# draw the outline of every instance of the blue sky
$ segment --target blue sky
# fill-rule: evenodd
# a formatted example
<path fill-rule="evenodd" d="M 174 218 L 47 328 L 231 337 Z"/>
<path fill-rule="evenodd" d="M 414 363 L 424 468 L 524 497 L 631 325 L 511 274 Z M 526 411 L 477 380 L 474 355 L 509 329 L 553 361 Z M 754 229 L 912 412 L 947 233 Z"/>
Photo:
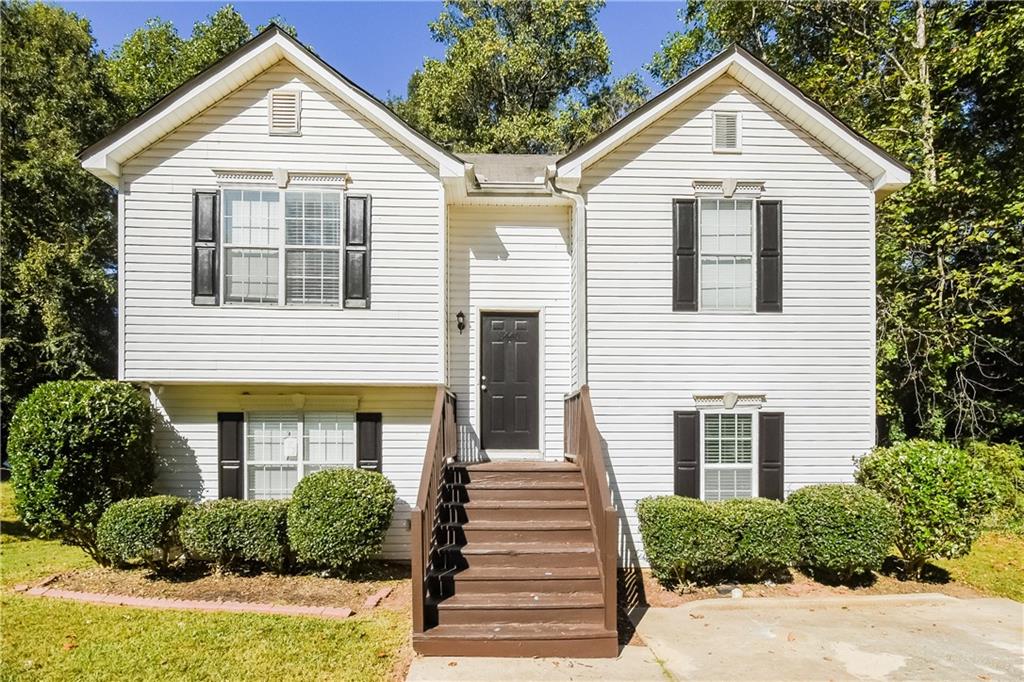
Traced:
<path fill-rule="evenodd" d="M 301 39 L 347 76 L 379 97 L 404 93 L 409 75 L 428 57 L 443 56 L 443 47 L 431 40 L 427 24 L 439 14 L 441 2 L 277 2 L 234 2 L 235 7 L 254 28 L 277 14 L 297 28 Z M 667 34 L 681 27 L 675 16 L 684 3 L 680 0 L 661 2 L 610 1 L 599 15 L 599 23 L 610 46 L 615 76 L 634 71 L 641 71 L 649 85 L 655 86 L 642 68 Z M 109 52 L 148 18 L 157 16 L 173 22 L 183 36 L 189 35 L 193 24 L 227 2 L 179 2 L 56 2 L 90 20 L 99 48 Z"/>

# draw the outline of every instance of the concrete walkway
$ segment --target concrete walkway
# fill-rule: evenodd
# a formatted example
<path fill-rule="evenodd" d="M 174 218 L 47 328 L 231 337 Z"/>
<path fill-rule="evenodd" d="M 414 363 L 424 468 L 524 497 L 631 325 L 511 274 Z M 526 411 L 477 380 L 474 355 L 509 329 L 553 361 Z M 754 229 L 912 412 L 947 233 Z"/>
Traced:
<path fill-rule="evenodd" d="M 650 680 L 1017 680 L 1024 679 L 1024 605 L 1005 599 L 956 599 L 939 594 L 865 597 L 703 600 L 676 608 L 649 609 L 636 615 L 637 631 L 647 645 L 624 647 L 617 659 L 545 659 L 415 658 L 407 678 L 410 682 L 459 681 Z"/>

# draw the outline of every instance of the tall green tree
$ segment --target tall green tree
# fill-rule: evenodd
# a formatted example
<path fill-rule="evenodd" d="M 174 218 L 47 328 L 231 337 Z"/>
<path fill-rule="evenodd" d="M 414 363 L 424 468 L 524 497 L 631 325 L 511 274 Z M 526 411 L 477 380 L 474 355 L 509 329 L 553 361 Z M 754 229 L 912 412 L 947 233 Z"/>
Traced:
<path fill-rule="evenodd" d="M 190 38 L 182 38 L 172 22 L 153 17 L 118 45 L 111 56 L 109 67 L 111 82 L 123 102 L 125 116 L 130 117 L 141 112 L 179 85 L 233 51 L 253 37 L 253 29 L 231 4 L 222 7 L 204 20 L 195 22 Z M 295 29 L 277 17 L 270 21 L 294 35 Z M 255 31 L 261 31 L 268 25 L 260 25 Z"/>
<path fill-rule="evenodd" d="M 974 436 L 1016 440 L 1024 435 L 1024 133 L 1024 5 L 968 0 L 940 4 L 922 0 L 840 3 L 792 0 L 769 3 L 734 3 L 721 0 L 693 0 L 680 15 L 684 30 L 669 35 L 647 68 L 667 85 L 731 42 L 740 43 L 888 151 L 907 161 L 915 169 L 913 184 L 881 203 L 877 211 L 878 343 L 879 413 L 890 417 L 891 435 Z"/>
<path fill-rule="evenodd" d="M 391 102 L 397 112 L 436 141 L 460 151 L 540 153 L 568 149 L 600 131 L 643 102 L 648 90 L 635 73 L 616 81 L 610 78 L 611 68 L 608 45 L 595 20 L 604 0 L 511 0 L 496 2 L 477 0 L 446 0 L 442 13 L 430 26 L 433 39 L 447 46 L 444 60 L 429 59 L 411 76 L 406 99 Z"/>
<path fill-rule="evenodd" d="M 115 296 L 116 239 L 113 193 L 106 185 L 81 169 L 77 155 L 81 148 L 103 136 L 116 118 L 119 103 L 107 80 L 104 57 L 96 52 L 88 21 L 56 7 L 13 0 L 2 3 L 2 87 L 0 95 L 3 141 L 0 152 L 3 200 L 0 209 L 0 318 L 2 322 L 0 384 L 4 441 L 14 404 L 40 383 L 49 379 L 112 376 L 116 349 Z"/>

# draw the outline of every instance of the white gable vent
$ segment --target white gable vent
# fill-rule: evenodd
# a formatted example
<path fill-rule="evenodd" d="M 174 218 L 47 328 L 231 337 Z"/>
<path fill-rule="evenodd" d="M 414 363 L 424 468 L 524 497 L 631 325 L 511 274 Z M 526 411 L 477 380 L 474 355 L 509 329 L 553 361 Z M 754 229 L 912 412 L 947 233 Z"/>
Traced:
<path fill-rule="evenodd" d="M 715 151 L 740 151 L 740 145 L 739 114 L 734 112 L 714 112 L 713 139 L 713 147 Z"/>
<path fill-rule="evenodd" d="M 274 90 L 269 93 L 268 100 L 269 133 L 273 135 L 295 135 L 300 133 L 301 92 L 289 90 Z"/>

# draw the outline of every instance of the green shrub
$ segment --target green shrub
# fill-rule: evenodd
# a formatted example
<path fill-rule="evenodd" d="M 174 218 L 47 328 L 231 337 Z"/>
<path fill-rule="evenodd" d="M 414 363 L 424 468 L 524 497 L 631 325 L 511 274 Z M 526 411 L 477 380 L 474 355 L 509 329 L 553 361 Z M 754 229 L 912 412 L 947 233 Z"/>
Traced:
<path fill-rule="evenodd" d="M 776 574 L 796 561 L 799 549 L 796 524 L 793 512 L 780 501 L 760 498 L 752 499 L 734 499 L 712 505 L 717 506 L 732 534 L 733 542 L 733 551 L 730 557 L 731 570 L 738 577 L 759 581 Z"/>
<path fill-rule="evenodd" d="M 174 496 L 163 495 L 143 498 L 134 498 L 116 502 L 105 511 L 97 527 L 97 545 L 103 555 L 117 564 L 123 564 L 138 560 L 142 561 L 155 570 L 163 570 L 180 555 L 181 545 L 178 530 L 179 517 L 191 505 L 188 500 Z"/>
<path fill-rule="evenodd" d="M 264 568 L 279 572 L 283 571 L 288 562 L 287 513 L 289 502 L 282 500 L 245 500 L 225 499 L 201 503 L 185 512 L 180 519 L 180 534 L 183 546 L 190 559 L 212 562 L 218 570 L 238 569 L 244 566 L 250 568 Z"/>
<path fill-rule="evenodd" d="M 8 446 L 17 513 L 28 526 L 41 535 L 61 538 L 64 542 L 81 547 L 97 561 L 106 561 L 96 545 L 96 527 L 104 511 L 117 500 L 148 495 L 153 480 L 155 457 L 152 445 L 153 418 L 150 404 L 146 397 L 132 385 L 113 381 L 56 381 L 39 386 L 17 406 L 10 427 Z"/>
<path fill-rule="evenodd" d="M 694 499 L 675 496 L 642 498 L 637 504 L 637 516 L 647 558 L 655 577 L 666 583 L 710 580 L 727 568 L 735 550 L 732 530 L 717 507 Z"/>
<path fill-rule="evenodd" d="M 953 558 L 966 555 L 980 531 L 984 520 L 994 507 L 997 497 L 992 476 L 982 463 L 964 451 L 948 443 L 919 440 L 911 440 L 885 448 L 877 448 L 859 462 L 856 481 L 878 492 L 894 506 L 898 520 L 897 546 L 905 562 L 908 576 L 918 578 L 929 557 Z"/>
<path fill-rule="evenodd" d="M 378 554 L 391 520 L 395 498 L 395 488 L 387 478 L 376 472 L 353 469 L 334 469 L 315 473 L 302 479 L 295 488 L 288 512 L 288 538 L 297 559 L 310 565 L 343 571 Z"/>
<path fill-rule="evenodd" d="M 965 449 L 969 455 L 982 463 L 992 476 L 997 499 L 996 508 L 985 524 L 990 527 L 1024 533 L 1024 448 L 1018 443 L 997 444 L 975 441 L 967 444 Z"/>
<path fill-rule="evenodd" d="M 896 517 L 893 509 L 878 493 L 858 485 L 842 484 L 821 484 L 802 488 L 789 495 L 786 504 L 793 513 L 796 523 L 801 562 L 816 572 L 833 575 L 846 582 L 857 574 L 879 570 L 889 553 L 895 539 Z"/>

